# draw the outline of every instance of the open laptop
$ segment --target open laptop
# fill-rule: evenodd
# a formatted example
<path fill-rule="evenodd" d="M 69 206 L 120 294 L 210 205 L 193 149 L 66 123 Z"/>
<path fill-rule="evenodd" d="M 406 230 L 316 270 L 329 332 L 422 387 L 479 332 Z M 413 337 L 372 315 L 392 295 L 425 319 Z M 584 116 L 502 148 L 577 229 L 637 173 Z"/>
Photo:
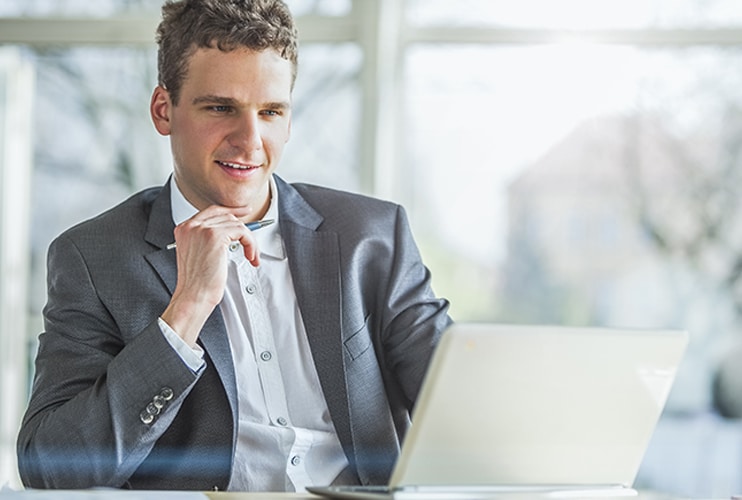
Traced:
<path fill-rule="evenodd" d="M 431 362 L 413 416 L 413 422 L 387 487 L 337 486 L 307 488 L 314 494 L 337 499 L 412 498 L 492 498 L 534 496 L 634 496 L 633 483 L 647 446 L 667 398 L 688 340 L 686 332 L 540 326 L 516 326 L 456 323 L 445 332 Z"/>

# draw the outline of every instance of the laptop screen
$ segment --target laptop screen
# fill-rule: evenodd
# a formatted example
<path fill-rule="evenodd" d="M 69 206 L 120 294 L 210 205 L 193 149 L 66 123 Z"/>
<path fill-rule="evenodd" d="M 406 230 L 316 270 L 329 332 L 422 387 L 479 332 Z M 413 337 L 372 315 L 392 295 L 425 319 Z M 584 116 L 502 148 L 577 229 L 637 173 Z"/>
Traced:
<path fill-rule="evenodd" d="M 687 343 L 686 332 L 457 323 L 444 333 L 430 366 L 413 417 L 413 425 L 406 439 L 389 486 L 586 485 L 632 485 L 654 428 L 664 406 Z"/>

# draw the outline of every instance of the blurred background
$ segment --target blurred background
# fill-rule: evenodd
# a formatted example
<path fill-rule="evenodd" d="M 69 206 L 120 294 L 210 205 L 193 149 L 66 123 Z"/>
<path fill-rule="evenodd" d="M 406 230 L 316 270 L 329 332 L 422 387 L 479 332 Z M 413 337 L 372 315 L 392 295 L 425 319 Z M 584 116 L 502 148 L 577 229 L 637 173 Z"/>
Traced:
<path fill-rule="evenodd" d="M 301 45 L 291 138 L 278 173 L 287 180 L 313 182 L 393 200 L 406 206 L 425 261 L 433 272 L 435 292 L 451 300 L 454 320 L 687 329 L 692 341 L 640 471 L 636 486 L 694 497 L 725 496 L 742 492 L 742 425 L 737 410 L 742 404 L 742 353 L 742 205 L 742 3 L 735 0 L 295 0 L 288 2 L 298 19 Z M 0 0 L 0 486 L 20 487 L 15 464 L 15 436 L 28 393 L 45 295 L 45 259 L 48 243 L 65 228 L 110 207 L 141 188 L 164 183 L 171 169 L 168 143 L 155 132 L 148 115 L 149 98 L 156 83 L 154 31 L 159 19 L 160 0 Z M 732 375 L 722 384 L 717 377 L 721 366 Z"/>

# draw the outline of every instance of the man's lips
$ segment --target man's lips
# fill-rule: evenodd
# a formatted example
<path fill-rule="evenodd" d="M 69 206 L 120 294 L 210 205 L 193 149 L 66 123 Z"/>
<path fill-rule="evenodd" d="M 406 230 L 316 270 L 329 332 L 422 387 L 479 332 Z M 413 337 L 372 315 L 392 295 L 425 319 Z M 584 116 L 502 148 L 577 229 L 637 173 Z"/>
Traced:
<path fill-rule="evenodd" d="M 255 169 L 260 167 L 260 165 L 247 165 L 239 163 L 235 163 L 231 162 L 216 160 L 216 163 L 221 166 L 233 169 L 240 170 L 248 170 Z"/>

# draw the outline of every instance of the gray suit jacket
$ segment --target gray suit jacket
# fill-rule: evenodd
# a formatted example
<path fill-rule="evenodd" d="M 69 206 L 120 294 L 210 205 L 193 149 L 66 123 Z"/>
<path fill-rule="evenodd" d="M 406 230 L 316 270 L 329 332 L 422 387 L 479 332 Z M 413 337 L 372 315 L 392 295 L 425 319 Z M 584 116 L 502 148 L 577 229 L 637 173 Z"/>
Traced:
<path fill-rule="evenodd" d="M 237 393 L 233 363 L 221 312 L 217 307 L 205 325 L 198 339 L 205 351 L 206 368 L 196 375 L 187 368 L 163 337 L 156 322 L 175 288 L 177 274 L 175 252 L 164 249 L 173 239 L 169 185 L 140 192 L 113 209 L 62 233 L 50 246 L 48 260 L 48 300 L 44 312 L 45 332 L 41 334 L 31 399 L 18 438 L 19 467 L 23 481 L 29 487 L 80 488 L 99 486 L 149 489 L 225 489 L 229 482 L 237 429 Z M 435 298 L 402 208 L 387 202 L 309 185 L 289 185 L 278 177 L 280 230 L 286 245 L 295 289 L 320 381 L 335 427 L 354 474 L 364 484 L 385 484 L 410 421 L 409 416 L 428 362 L 441 331 L 450 323 L 445 300 Z"/>

